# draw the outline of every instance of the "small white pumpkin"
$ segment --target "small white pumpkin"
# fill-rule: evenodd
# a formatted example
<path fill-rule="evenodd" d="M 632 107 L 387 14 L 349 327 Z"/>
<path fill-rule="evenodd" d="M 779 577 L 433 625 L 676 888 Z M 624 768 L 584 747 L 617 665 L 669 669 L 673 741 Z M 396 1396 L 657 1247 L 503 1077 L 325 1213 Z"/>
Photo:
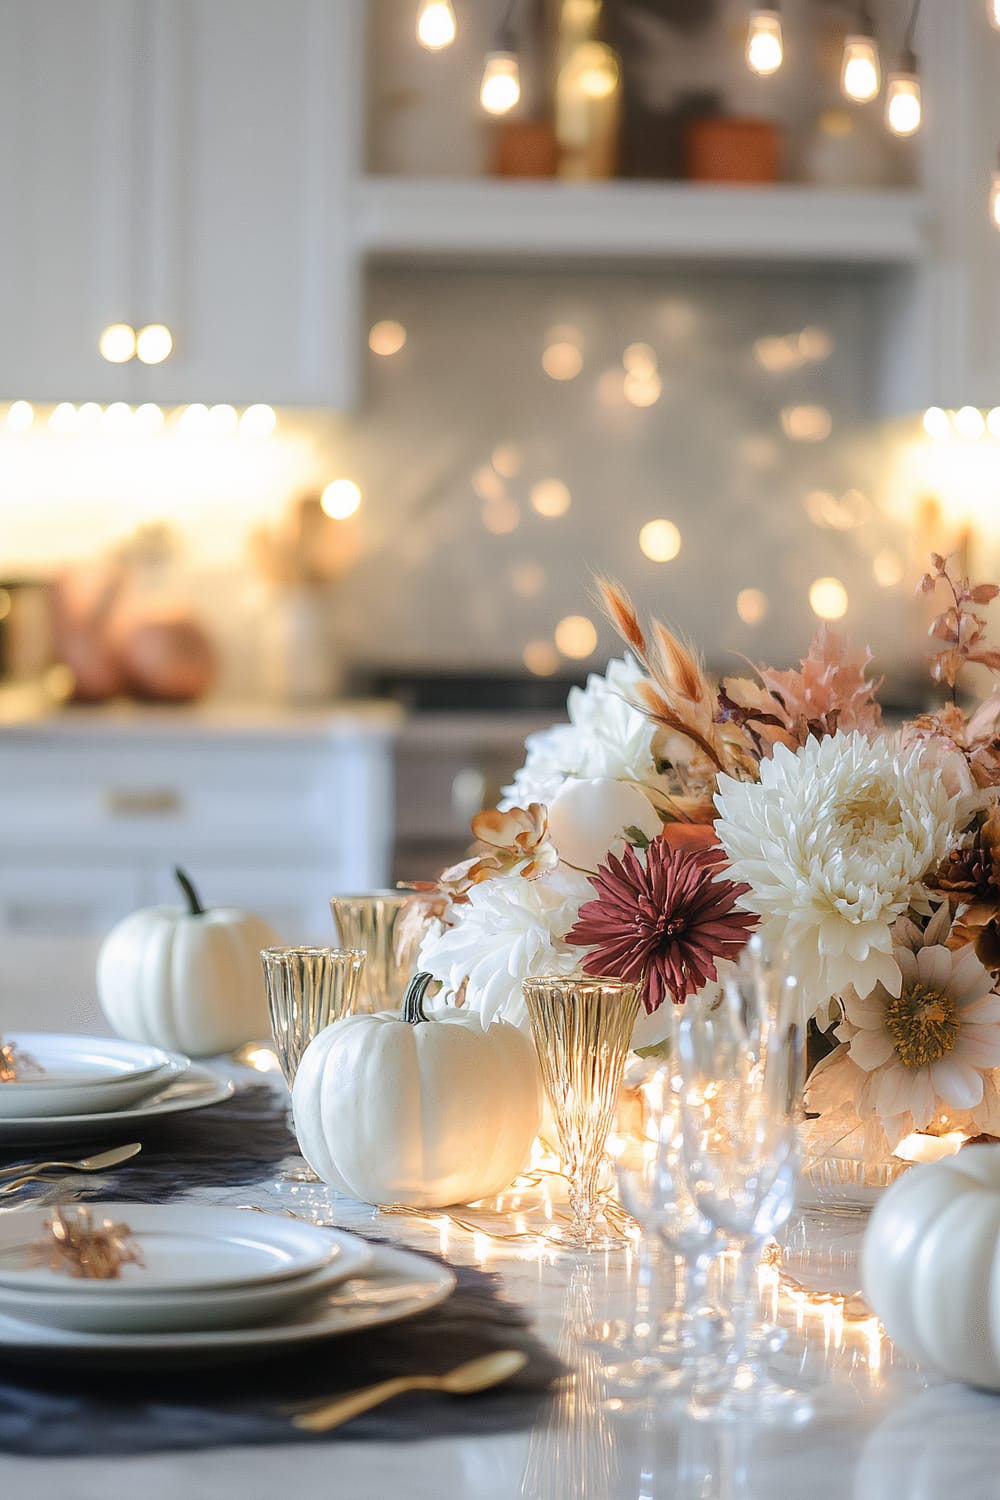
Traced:
<path fill-rule="evenodd" d="M 333 1023 L 311 1041 L 300 1062 L 292 1092 L 295 1127 L 302 1155 L 322 1180 L 353 1199 L 379 1204 L 401 1201 L 418 1208 L 435 1208 L 491 1196 L 505 1190 L 527 1163 L 541 1115 L 541 1088 L 534 1047 L 526 1033 L 502 1021 L 483 1029 L 479 1013 L 449 1007 L 426 1015 L 421 1003 L 432 976 L 418 973 L 407 988 L 402 1011 L 349 1016 Z"/>
<path fill-rule="evenodd" d="M 97 961 L 97 989 L 101 1007 L 112 1028 L 119 1036 L 199 1057 L 229 1051 L 271 1033 L 259 950 L 281 941 L 267 922 L 253 914 L 234 908 L 203 908 L 189 879 L 179 870 L 174 871 L 187 899 L 187 910 L 164 906 L 140 909 L 118 923 L 102 944 Z"/>
<path fill-rule="evenodd" d="M 887 1189 L 876 1204 L 865 1236 L 862 1255 L 863 1287 L 867 1301 L 902 1351 L 952 1379 L 1000 1392 L 1000 1146 L 976 1145 L 935 1163 L 912 1168 Z"/>

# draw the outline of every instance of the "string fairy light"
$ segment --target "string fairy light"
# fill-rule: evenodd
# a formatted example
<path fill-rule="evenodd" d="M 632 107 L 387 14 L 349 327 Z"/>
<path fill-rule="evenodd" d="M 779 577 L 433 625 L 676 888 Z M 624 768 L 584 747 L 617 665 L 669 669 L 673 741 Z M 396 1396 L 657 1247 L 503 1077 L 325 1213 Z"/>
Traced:
<path fill-rule="evenodd" d="M 914 48 L 914 36 L 921 0 L 914 0 L 902 45 L 899 66 L 890 76 L 887 85 L 885 118 L 888 129 L 898 136 L 905 137 L 913 135 L 919 128 L 922 120 L 922 100 L 917 57 Z"/>
<path fill-rule="evenodd" d="M 430 51 L 440 51 L 454 43 L 457 31 L 455 15 L 451 0 L 422 0 L 416 20 L 416 37 L 421 46 Z"/>
<path fill-rule="evenodd" d="M 866 0 L 860 0 L 857 7 L 855 28 L 845 38 L 841 75 L 841 89 L 846 98 L 858 103 L 869 103 L 877 97 L 881 84 L 881 68 L 873 18 Z"/>
<path fill-rule="evenodd" d="M 751 71 L 759 76 L 766 77 L 775 73 L 782 65 L 784 54 L 780 9 L 776 0 L 767 7 L 754 7 L 749 20 L 745 54 L 747 65 Z"/>
<path fill-rule="evenodd" d="M 515 35 L 511 25 L 518 0 L 509 0 L 498 30 L 493 48 L 486 55 L 480 86 L 480 102 L 485 112 L 497 116 L 509 113 L 518 103 L 521 97 L 520 74 Z"/>

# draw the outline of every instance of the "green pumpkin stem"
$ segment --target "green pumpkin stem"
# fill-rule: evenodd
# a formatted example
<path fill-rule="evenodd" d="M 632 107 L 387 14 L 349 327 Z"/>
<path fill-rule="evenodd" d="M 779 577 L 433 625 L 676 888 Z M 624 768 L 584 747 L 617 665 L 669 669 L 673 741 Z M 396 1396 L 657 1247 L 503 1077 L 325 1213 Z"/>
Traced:
<path fill-rule="evenodd" d="M 205 913 L 205 909 L 201 903 L 191 880 L 181 868 L 175 866 L 174 873 L 175 877 L 180 885 L 189 904 L 189 914 L 197 916 Z"/>
<path fill-rule="evenodd" d="M 418 972 L 413 976 L 408 985 L 402 1003 L 402 1020 L 406 1023 L 413 1025 L 429 1021 L 430 1017 L 423 1011 L 423 1002 L 427 989 L 434 981 L 434 977 L 428 972 Z"/>

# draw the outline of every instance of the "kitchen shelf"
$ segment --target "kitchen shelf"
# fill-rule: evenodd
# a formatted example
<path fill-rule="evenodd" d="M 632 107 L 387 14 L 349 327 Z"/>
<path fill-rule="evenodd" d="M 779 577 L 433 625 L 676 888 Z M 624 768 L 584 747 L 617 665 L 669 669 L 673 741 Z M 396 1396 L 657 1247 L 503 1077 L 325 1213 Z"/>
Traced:
<path fill-rule="evenodd" d="M 354 184 L 352 217 L 358 250 L 385 259 L 416 256 L 476 261 L 512 256 L 569 256 L 580 259 L 710 259 L 722 262 L 810 261 L 817 264 L 894 265 L 919 262 L 927 248 L 924 196 L 916 189 L 836 190 L 790 184 L 755 188 L 676 183 L 487 181 L 369 176 Z"/>

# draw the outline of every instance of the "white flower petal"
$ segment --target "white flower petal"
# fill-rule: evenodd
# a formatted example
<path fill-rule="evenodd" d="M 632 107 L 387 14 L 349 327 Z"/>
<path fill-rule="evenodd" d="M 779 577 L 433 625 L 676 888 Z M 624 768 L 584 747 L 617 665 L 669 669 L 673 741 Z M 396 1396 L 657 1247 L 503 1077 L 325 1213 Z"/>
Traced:
<path fill-rule="evenodd" d="M 925 1068 L 913 1070 L 913 1075 L 909 1089 L 908 1107 L 913 1121 L 913 1128 L 920 1130 L 927 1127 L 938 1110 L 938 1103 L 929 1070 Z"/>
<path fill-rule="evenodd" d="M 979 1104 L 983 1096 L 983 1077 L 976 1069 L 957 1060 L 955 1051 L 930 1065 L 930 1072 L 935 1091 L 945 1103 L 956 1109 L 970 1109 Z"/>
<path fill-rule="evenodd" d="M 953 953 L 943 946 L 925 946 L 916 953 L 917 972 L 921 983 L 931 990 L 943 991 L 949 987 L 954 965 Z"/>
<path fill-rule="evenodd" d="M 958 1001 L 963 1028 L 968 1024 L 979 1024 L 1000 1021 L 1000 995 L 990 993 L 982 998 L 970 1001 Z"/>
<path fill-rule="evenodd" d="M 849 1045 L 851 1058 L 865 1071 L 870 1071 L 889 1061 L 894 1053 L 893 1041 L 885 1030 L 858 1032 L 852 1039 Z"/>
<path fill-rule="evenodd" d="M 963 1062 L 979 1069 L 991 1069 L 1000 1067 L 1000 1029 L 996 1026 L 962 1026 L 956 1045 L 951 1055 Z"/>

